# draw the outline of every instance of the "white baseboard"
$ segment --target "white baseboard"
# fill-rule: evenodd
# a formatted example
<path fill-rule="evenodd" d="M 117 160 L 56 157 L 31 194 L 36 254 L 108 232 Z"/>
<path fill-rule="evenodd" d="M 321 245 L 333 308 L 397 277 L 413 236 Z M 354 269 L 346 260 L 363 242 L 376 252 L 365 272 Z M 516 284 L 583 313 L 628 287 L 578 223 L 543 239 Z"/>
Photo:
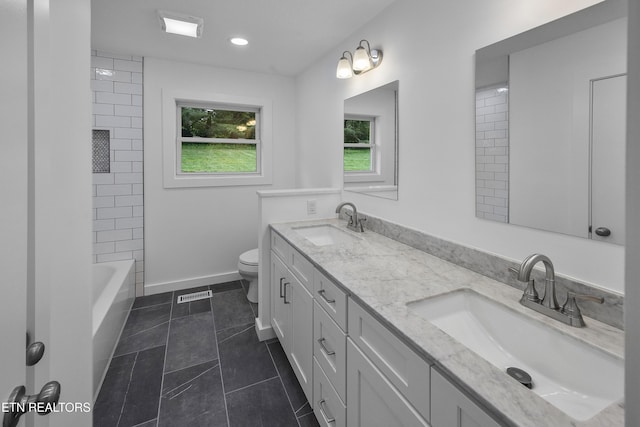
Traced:
<path fill-rule="evenodd" d="M 212 285 L 241 279 L 241 277 L 237 271 L 224 273 L 214 275 L 197 277 L 176 281 L 166 282 L 151 284 L 145 284 L 144 289 L 144 295 L 147 296 L 166 292 L 177 291 L 196 287 Z"/>
<path fill-rule="evenodd" d="M 275 331 L 271 325 L 263 325 L 259 317 L 255 318 L 255 330 L 258 337 L 259 341 L 264 341 L 276 337 Z"/>

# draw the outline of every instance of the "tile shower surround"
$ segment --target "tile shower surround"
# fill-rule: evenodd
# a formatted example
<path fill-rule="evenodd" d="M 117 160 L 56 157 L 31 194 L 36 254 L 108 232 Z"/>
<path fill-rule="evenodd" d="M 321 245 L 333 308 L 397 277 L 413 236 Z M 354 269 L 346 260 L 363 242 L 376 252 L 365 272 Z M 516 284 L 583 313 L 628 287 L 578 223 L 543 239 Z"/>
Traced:
<path fill-rule="evenodd" d="M 258 342 L 254 327 L 257 305 L 249 303 L 246 297 L 245 283 L 234 282 L 137 298 L 119 342 L 94 408 L 94 427 L 217 426 L 287 426 L 296 427 L 319 426 L 278 340 Z M 213 298 L 180 304 L 175 303 L 179 295 L 207 289 L 213 290 Z"/>
<path fill-rule="evenodd" d="M 517 281 L 514 274 L 508 270 L 510 267 L 519 268 L 519 263 L 488 253 L 461 245 L 400 225 L 364 213 L 358 212 L 359 217 L 366 218 L 365 227 L 374 232 L 465 268 L 523 291 L 526 285 Z M 579 306 L 584 315 L 619 329 L 623 329 L 623 308 L 624 296 L 588 285 L 560 275 L 556 275 L 556 287 L 559 303 L 563 303 L 567 291 L 571 291 L 581 294 L 586 294 L 604 298 L 604 304 L 599 304 L 581 300 Z M 535 270 L 531 273 L 540 291 L 545 275 L 544 271 Z M 347 219 L 345 209 L 341 214 L 341 219 Z"/>
<path fill-rule="evenodd" d="M 93 255 L 95 263 L 132 259 L 136 259 L 136 287 L 140 295 L 144 280 L 143 247 L 143 57 L 111 54 L 99 51 L 92 51 L 90 72 L 93 103 L 93 129 L 110 131 L 110 173 L 93 173 Z"/>

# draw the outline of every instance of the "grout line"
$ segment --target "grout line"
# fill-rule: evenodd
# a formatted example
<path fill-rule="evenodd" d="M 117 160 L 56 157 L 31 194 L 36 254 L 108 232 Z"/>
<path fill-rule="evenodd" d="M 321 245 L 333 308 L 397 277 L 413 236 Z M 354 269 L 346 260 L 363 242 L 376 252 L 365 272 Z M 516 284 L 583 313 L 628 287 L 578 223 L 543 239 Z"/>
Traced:
<path fill-rule="evenodd" d="M 168 322 L 172 319 L 169 319 L 169 320 L 158 324 L 143 330 L 137 332 L 127 336 L 123 338 L 128 339 L 135 336 L 145 332 L 147 332 L 153 329 L 163 325 L 166 323 L 170 323 Z"/>
<path fill-rule="evenodd" d="M 135 425 L 131 427 L 138 427 L 143 426 L 150 422 L 151 421 L 156 421 L 156 425 L 157 423 L 157 419 L 151 419 Z"/>
<path fill-rule="evenodd" d="M 169 317 L 169 323 L 168 327 L 165 347 L 165 351 L 163 363 L 162 376 L 161 381 L 160 394 L 158 398 L 158 411 L 156 419 L 157 419 L 157 426 L 160 421 L 160 415 L 162 400 L 162 392 L 164 385 L 164 379 L 165 373 L 166 361 L 168 350 L 169 339 L 171 327 L 171 320 L 173 312 L 173 299 L 175 295 L 175 292 L 173 292 L 171 301 L 172 301 Z"/>
<path fill-rule="evenodd" d="M 212 317 L 212 330 L 214 338 L 216 345 L 216 350 L 218 359 L 218 365 L 220 376 L 221 385 L 222 391 L 222 396 L 225 408 L 225 413 L 227 421 L 227 426 L 231 425 L 230 423 L 229 414 L 226 396 L 225 389 L 223 374 L 222 369 L 222 363 L 220 355 L 220 350 L 215 323 L 215 314 L 213 308 L 213 303 L 211 297 L 209 300 Z"/>
<path fill-rule="evenodd" d="M 200 365 L 217 361 L 218 362 L 215 367 L 214 365 L 211 369 L 216 367 L 219 363 L 219 359 L 213 359 L 205 361 L 195 363 L 195 364 L 183 367 L 170 371 L 165 371 L 164 373 L 165 375 L 170 374 L 195 367 Z"/>
<path fill-rule="evenodd" d="M 183 386 L 190 382 L 191 382 L 204 375 L 219 366 L 217 364 L 202 372 L 198 375 L 186 381 L 170 390 L 167 391 L 166 394 L 170 393 Z"/>
<path fill-rule="evenodd" d="M 293 412 L 294 418 L 296 418 L 296 422 L 297 422 L 299 427 L 301 427 L 300 422 L 298 418 L 290 397 L 279 370 L 268 344 L 265 343 L 266 347 L 278 376 L 288 401 Z"/>
<path fill-rule="evenodd" d="M 176 394 L 170 397 L 169 400 L 172 400 L 177 397 L 184 393 L 188 390 L 192 388 L 193 384 L 191 384 L 183 390 Z"/>
<path fill-rule="evenodd" d="M 135 311 L 149 308 L 156 307 L 168 304 L 172 304 L 172 300 L 168 302 L 160 303 L 151 305 L 134 308 L 133 308 L 129 311 Z"/>
<path fill-rule="evenodd" d="M 120 357 L 138 353 L 144 351 L 160 347 L 164 346 L 162 345 L 158 345 L 156 346 L 150 347 L 136 350 L 126 353 L 115 355 L 112 358 L 112 360 Z"/>
<path fill-rule="evenodd" d="M 250 330 L 255 326 L 251 324 L 246 328 L 226 338 L 219 342 L 217 343 L 220 344 L 230 339 L 246 332 Z"/>
<path fill-rule="evenodd" d="M 265 379 L 239 388 L 226 393 L 226 394 L 230 394 L 238 392 L 246 389 L 266 382 L 271 381 L 280 377 L 277 375 L 270 378 Z"/>
<path fill-rule="evenodd" d="M 136 364 L 139 353 L 136 353 L 136 356 L 134 360 L 129 378 L 129 380 L 123 401 L 120 413 L 118 419 L 117 424 L 115 425 L 119 425 L 126 405 L 126 402 L 132 380 L 133 374 Z"/>

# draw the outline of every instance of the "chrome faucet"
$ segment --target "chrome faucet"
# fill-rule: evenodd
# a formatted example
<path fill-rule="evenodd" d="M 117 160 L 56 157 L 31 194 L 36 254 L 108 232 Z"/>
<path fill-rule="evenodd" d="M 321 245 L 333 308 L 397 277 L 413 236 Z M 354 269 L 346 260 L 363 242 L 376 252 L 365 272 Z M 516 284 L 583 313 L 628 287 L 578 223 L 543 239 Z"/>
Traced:
<path fill-rule="evenodd" d="M 347 228 L 353 231 L 358 232 L 364 232 L 363 222 L 367 219 L 365 218 L 359 219 L 356 206 L 350 202 L 343 202 L 338 205 L 335 212 L 339 214 L 342 208 L 346 205 L 350 206 L 352 209 L 352 214 L 346 214 L 349 218 Z"/>
<path fill-rule="evenodd" d="M 604 302 L 604 298 L 587 295 L 580 295 L 573 292 L 567 292 L 567 298 L 561 309 L 559 306 L 556 298 L 555 275 L 553 264 L 547 256 L 540 254 L 532 254 L 523 260 L 518 269 L 512 268 L 509 269 L 517 274 L 517 280 L 528 284 L 520 300 L 521 304 L 536 311 L 572 326 L 579 327 L 586 326 L 579 308 L 576 303 L 576 299 L 589 300 L 601 304 Z M 539 299 L 535 286 L 534 280 L 530 278 L 532 270 L 538 262 L 543 262 L 545 269 L 545 286 L 543 298 Z"/>

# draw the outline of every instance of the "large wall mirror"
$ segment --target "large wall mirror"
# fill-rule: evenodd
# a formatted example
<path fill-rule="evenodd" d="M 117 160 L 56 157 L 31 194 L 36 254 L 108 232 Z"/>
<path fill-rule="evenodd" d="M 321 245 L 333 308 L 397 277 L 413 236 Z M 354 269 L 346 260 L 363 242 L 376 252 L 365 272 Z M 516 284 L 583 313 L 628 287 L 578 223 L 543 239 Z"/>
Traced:
<path fill-rule="evenodd" d="M 626 77 L 626 7 L 623 1 L 608 0 L 594 6 L 476 51 L 476 217 L 620 244 L 624 244 Z"/>
<path fill-rule="evenodd" d="M 398 80 L 388 84 L 344 100 L 344 125 L 343 156 L 344 190 L 356 192 L 389 199 L 398 200 Z"/>

